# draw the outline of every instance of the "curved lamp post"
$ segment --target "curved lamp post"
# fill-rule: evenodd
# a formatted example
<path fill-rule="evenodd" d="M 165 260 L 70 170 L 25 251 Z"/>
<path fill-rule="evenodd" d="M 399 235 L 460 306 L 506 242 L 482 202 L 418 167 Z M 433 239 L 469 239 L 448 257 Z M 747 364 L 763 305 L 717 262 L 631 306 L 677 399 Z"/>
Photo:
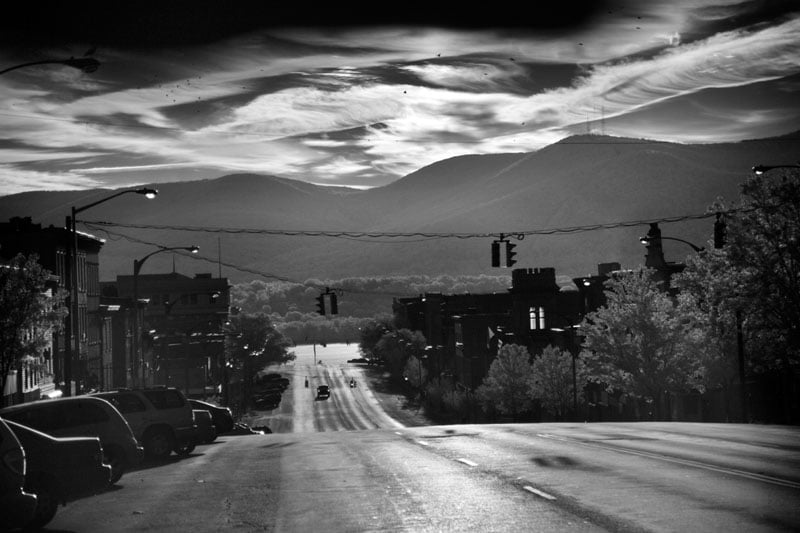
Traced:
<path fill-rule="evenodd" d="M 100 65 L 99 61 L 93 58 L 87 57 L 78 58 L 70 57 L 69 59 L 59 60 L 43 60 L 25 63 L 10 67 L 0 71 L 0 75 L 18 69 L 32 66 L 48 64 L 58 64 L 68 66 L 82 71 L 86 73 L 91 73 L 97 70 Z"/>
<path fill-rule="evenodd" d="M 197 253 L 200 247 L 194 246 L 174 247 L 164 247 L 157 250 L 146 255 L 140 259 L 134 260 L 133 281 L 134 322 L 133 369 L 133 377 L 137 376 L 136 365 L 141 363 L 141 386 L 144 387 L 145 383 L 145 367 L 144 362 L 140 357 L 141 334 L 139 320 L 138 276 L 141 269 L 146 260 L 152 256 L 163 252 L 181 250 Z"/>
<path fill-rule="evenodd" d="M 71 208 L 71 216 L 67 216 L 66 223 L 69 239 L 66 247 L 67 251 L 66 264 L 69 270 L 67 278 L 70 301 L 69 310 L 69 317 L 66 323 L 65 342 L 65 351 L 63 375 L 67 390 L 65 396 L 71 396 L 72 367 L 73 360 L 79 352 L 79 341 L 77 317 L 79 311 L 78 298 L 78 254 L 76 220 L 76 215 L 95 206 L 125 194 L 132 193 L 142 195 L 149 199 L 155 198 L 158 193 L 157 189 L 147 188 L 136 188 L 123 190 L 84 206 Z"/>
<path fill-rule="evenodd" d="M 753 172 L 758 175 L 764 174 L 764 173 L 774 169 L 789 168 L 793 168 L 795 169 L 800 168 L 800 163 L 792 165 L 757 165 L 752 167 Z"/>
<path fill-rule="evenodd" d="M 704 248 L 695 245 L 685 240 L 678 238 L 668 237 L 662 236 L 654 237 L 648 236 L 644 236 L 639 238 L 640 244 L 647 245 L 656 242 L 656 240 L 671 240 L 681 242 L 689 246 L 696 252 L 703 252 Z"/>

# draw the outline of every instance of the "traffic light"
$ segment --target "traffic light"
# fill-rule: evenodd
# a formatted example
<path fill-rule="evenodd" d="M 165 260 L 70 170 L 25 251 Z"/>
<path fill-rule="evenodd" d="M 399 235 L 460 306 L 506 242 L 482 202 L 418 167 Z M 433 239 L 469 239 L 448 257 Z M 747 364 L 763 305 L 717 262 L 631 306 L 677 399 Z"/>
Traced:
<path fill-rule="evenodd" d="M 326 314 L 325 305 L 325 300 L 324 302 L 325 294 L 321 294 L 316 298 L 317 302 L 317 311 L 319 314 L 324 316 Z"/>
<path fill-rule="evenodd" d="M 334 315 L 338 314 L 338 304 L 337 297 L 336 293 L 332 293 L 328 296 L 330 296 L 330 314 Z"/>
<path fill-rule="evenodd" d="M 500 241 L 493 241 L 491 249 L 491 262 L 492 260 L 491 267 L 500 267 Z"/>
<path fill-rule="evenodd" d="M 513 250 L 517 245 L 510 242 L 505 242 L 506 252 L 506 267 L 512 267 L 517 261 L 513 258 L 516 256 L 516 252 L 513 252 Z"/>

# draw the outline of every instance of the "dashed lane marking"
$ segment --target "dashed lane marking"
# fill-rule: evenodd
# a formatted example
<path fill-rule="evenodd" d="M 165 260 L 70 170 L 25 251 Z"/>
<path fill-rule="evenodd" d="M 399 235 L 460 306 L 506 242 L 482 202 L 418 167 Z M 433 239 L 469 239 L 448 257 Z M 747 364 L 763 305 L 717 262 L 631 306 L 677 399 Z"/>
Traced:
<path fill-rule="evenodd" d="M 533 487 L 526 485 L 523 489 L 545 499 L 550 500 L 556 500 L 555 497 L 547 493 Z"/>
<path fill-rule="evenodd" d="M 456 460 L 471 467 L 475 467 L 479 465 L 478 464 L 474 462 L 464 458 L 459 458 Z"/>

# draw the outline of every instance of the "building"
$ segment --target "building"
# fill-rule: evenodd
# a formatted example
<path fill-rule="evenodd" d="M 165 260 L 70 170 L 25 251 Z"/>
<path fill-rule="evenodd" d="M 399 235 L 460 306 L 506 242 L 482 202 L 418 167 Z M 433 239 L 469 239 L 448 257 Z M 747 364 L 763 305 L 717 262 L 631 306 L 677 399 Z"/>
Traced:
<path fill-rule="evenodd" d="M 55 394 L 56 388 L 70 395 L 90 389 L 96 381 L 103 354 L 106 350 L 102 343 L 108 340 L 101 332 L 106 323 L 100 316 L 99 252 L 104 244 L 103 240 L 86 233 L 77 232 L 77 257 L 74 263 L 77 267 L 77 314 L 64 331 L 53 336 L 51 363 L 52 374 L 42 377 L 42 381 L 25 396 L 33 398 Z M 41 265 L 56 276 L 55 289 L 66 290 L 70 287 L 67 281 L 70 270 L 67 264 L 67 252 L 71 234 L 68 229 L 51 226 L 45 227 L 33 223 L 30 217 L 14 217 L 7 223 L 0 223 L 0 259 L 8 260 L 20 253 L 26 255 L 37 254 Z M 67 338 L 73 339 L 74 352 L 68 349 Z M 71 334 L 66 337 L 67 330 Z"/>
<path fill-rule="evenodd" d="M 603 283 L 613 271 L 620 270 L 618 262 L 598 265 L 598 275 L 580 278 L 558 284 L 554 268 L 538 268 L 516 269 L 512 271 L 512 285 L 506 293 L 445 295 L 438 293 L 427 293 L 418 297 L 397 299 L 392 304 L 397 325 L 422 332 L 428 343 L 427 365 L 431 375 L 452 375 L 457 385 L 467 390 L 473 390 L 481 384 L 500 346 L 511 343 L 525 345 L 531 354 L 537 354 L 550 344 L 573 350 L 578 344 L 578 334 L 575 327 L 588 312 L 595 310 L 604 303 Z"/>
<path fill-rule="evenodd" d="M 227 278 L 214 278 L 209 274 L 198 274 L 192 277 L 173 272 L 168 274 L 161 274 L 133 275 L 118 276 L 114 282 L 103 282 L 104 303 L 119 305 L 122 310 L 115 318 L 114 336 L 116 340 L 113 357 L 114 361 L 124 362 L 127 369 L 125 376 L 128 386 L 151 385 L 157 384 L 179 387 L 191 396 L 200 397 L 208 395 L 219 382 L 224 354 L 224 329 L 229 316 L 230 302 L 230 287 Z M 135 351 L 134 314 L 140 312 L 138 321 L 140 332 L 140 357 L 133 356 Z M 115 377 L 115 382 L 123 380 L 120 371 Z"/>

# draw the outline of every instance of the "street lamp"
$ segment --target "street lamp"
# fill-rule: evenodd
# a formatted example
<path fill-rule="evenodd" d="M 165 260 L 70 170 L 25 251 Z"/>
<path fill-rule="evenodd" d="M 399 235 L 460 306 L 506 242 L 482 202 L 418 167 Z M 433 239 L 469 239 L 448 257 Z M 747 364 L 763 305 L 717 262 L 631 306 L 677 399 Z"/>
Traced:
<path fill-rule="evenodd" d="M 86 57 L 78 58 L 70 57 L 69 59 L 59 60 L 43 60 L 25 63 L 10 67 L 0 71 L 0 75 L 1 75 L 14 70 L 31 66 L 47 64 L 59 64 L 75 68 L 86 73 L 91 73 L 97 70 L 100 66 L 100 62 L 94 58 Z"/>
<path fill-rule="evenodd" d="M 163 247 L 137 260 L 134 260 L 133 281 L 134 322 L 134 338 L 133 373 L 135 378 L 137 373 L 136 365 L 141 362 L 141 386 L 144 387 L 145 383 L 145 368 L 144 361 L 140 359 L 140 352 L 141 336 L 139 320 L 138 275 L 145 261 L 152 256 L 163 252 L 179 250 L 183 250 L 195 253 L 199 252 L 199 247 L 193 245 L 186 247 Z"/>
<path fill-rule="evenodd" d="M 677 238 L 661 236 L 653 237 L 648 234 L 648 235 L 639 238 L 639 242 L 645 246 L 656 242 L 656 239 L 663 240 L 671 240 L 681 242 L 689 246 L 696 252 L 703 252 L 704 248 L 695 245 L 685 240 Z"/>
<path fill-rule="evenodd" d="M 119 191 L 107 197 L 81 207 L 71 206 L 71 216 L 66 217 L 66 225 L 68 232 L 67 255 L 65 263 L 68 267 L 67 283 L 70 301 L 68 319 L 66 323 L 65 340 L 65 351 L 63 375 L 67 390 L 65 396 L 71 396 L 72 365 L 73 360 L 79 352 L 79 337 L 77 329 L 78 324 L 76 321 L 79 310 L 78 299 L 78 254 L 76 220 L 77 214 L 124 194 L 133 193 L 143 195 L 149 199 L 155 198 L 158 193 L 157 189 L 147 188 L 138 188 Z"/>
<path fill-rule="evenodd" d="M 792 165 L 757 165 L 752 167 L 752 171 L 756 174 L 759 175 L 763 174 L 768 171 L 775 169 L 786 168 L 800 168 L 800 163 Z"/>

